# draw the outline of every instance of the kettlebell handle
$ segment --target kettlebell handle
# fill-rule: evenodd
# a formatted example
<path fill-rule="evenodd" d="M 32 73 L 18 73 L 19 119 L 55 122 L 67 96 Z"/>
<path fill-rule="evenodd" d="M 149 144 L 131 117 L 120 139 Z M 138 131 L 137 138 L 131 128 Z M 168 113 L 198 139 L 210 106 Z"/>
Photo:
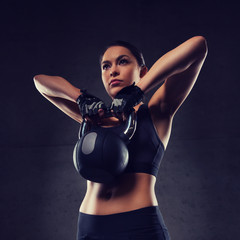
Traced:
<path fill-rule="evenodd" d="M 126 120 L 125 127 L 123 131 L 120 135 L 120 136 L 124 141 L 128 141 L 132 138 L 134 134 L 136 129 L 137 119 L 137 115 L 135 111 L 132 111 L 128 116 Z M 90 126 L 91 124 L 84 118 L 82 123 L 81 124 L 78 135 L 79 139 L 86 133 L 90 130 L 91 126 Z M 108 113 L 104 116 L 107 117 L 105 118 L 113 116 L 111 112 L 106 112 Z"/>
<path fill-rule="evenodd" d="M 125 129 L 121 135 L 120 133 L 120 137 L 121 137 L 125 140 L 127 141 L 131 139 L 133 136 L 135 132 L 137 123 L 137 115 L 135 111 L 132 111 L 128 116 L 126 121 L 125 128 Z"/>

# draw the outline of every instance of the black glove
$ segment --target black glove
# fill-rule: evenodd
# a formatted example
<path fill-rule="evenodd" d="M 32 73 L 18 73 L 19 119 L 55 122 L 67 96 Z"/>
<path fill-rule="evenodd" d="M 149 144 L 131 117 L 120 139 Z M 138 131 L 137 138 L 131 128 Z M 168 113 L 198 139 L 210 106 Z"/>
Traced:
<path fill-rule="evenodd" d="M 128 114 L 132 112 L 134 110 L 133 107 L 140 103 L 143 99 L 144 95 L 143 91 L 133 83 L 133 84 L 122 89 L 118 92 L 113 101 L 111 105 L 111 109 L 115 112 L 113 113 L 119 114 L 121 113 Z"/>
<path fill-rule="evenodd" d="M 81 90 L 82 94 L 78 97 L 76 101 L 79 107 L 80 111 L 80 112 L 83 118 L 87 116 L 91 117 L 92 116 L 98 115 L 98 110 L 101 109 L 105 110 L 107 108 L 104 102 L 100 99 L 86 92 L 88 91 L 85 90 Z"/>

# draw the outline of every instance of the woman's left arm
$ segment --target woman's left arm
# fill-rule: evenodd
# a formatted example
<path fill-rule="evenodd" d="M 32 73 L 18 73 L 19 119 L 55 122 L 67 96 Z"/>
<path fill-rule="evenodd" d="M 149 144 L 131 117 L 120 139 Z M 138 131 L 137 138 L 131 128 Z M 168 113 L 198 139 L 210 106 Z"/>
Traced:
<path fill-rule="evenodd" d="M 198 76 L 205 59 L 207 55 L 207 46 L 206 39 L 201 36 L 195 36 L 186 41 L 174 49 L 170 51 L 157 60 L 148 72 L 142 77 L 137 86 L 141 88 L 144 93 L 148 92 L 153 88 L 160 84 L 165 80 L 164 84 L 154 93 L 149 103 L 149 107 L 153 107 L 160 110 L 160 112 L 170 116 L 173 116 L 186 98 L 190 92 Z"/>

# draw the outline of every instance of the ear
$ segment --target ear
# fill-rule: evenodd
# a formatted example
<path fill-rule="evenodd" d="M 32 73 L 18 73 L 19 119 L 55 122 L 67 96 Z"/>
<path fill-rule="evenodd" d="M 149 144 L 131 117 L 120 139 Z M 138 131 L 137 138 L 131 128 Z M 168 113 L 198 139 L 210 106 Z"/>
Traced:
<path fill-rule="evenodd" d="M 148 69 L 146 66 L 142 66 L 144 67 L 141 67 L 140 74 L 140 78 L 141 78 L 147 73 Z"/>

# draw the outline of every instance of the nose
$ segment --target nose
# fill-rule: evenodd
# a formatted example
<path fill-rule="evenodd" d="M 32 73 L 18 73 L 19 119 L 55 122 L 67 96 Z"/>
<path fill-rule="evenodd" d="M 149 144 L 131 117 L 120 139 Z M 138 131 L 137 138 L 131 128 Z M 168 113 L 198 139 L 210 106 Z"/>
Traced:
<path fill-rule="evenodd" d="M 113 72 L 110 72 L 110 76 L 113 77 L 117 76 L 119 74 L 115 71 L 111 71 Z"/>
<path fill-rule="evenodd" d="M 113 67 L 112 65 L 112 68 L 110 72 L 110 76 L 113 77 L 114 77 L 118 75 L 119 75 L 119 73 L 116 68 L 117 67 Z"/>

